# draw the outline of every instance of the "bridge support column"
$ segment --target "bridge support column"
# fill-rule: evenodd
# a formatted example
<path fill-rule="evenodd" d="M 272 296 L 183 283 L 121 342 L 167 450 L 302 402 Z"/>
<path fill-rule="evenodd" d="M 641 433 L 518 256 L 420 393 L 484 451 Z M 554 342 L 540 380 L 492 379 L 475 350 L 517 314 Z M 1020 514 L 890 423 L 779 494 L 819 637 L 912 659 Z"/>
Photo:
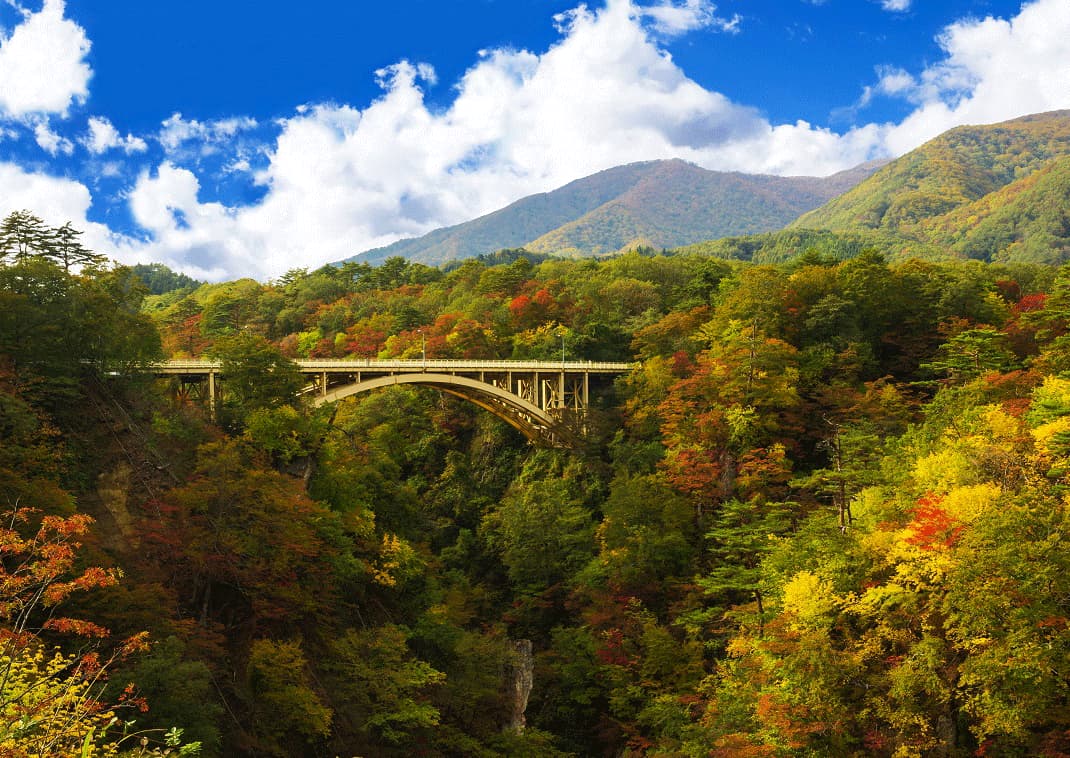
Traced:
<path fill-rule="evenodd" d="M 217 391 L 216 371 L 209 371 L 208 376 L 208 401 L 210 418 L 214 423 L 217 419 L 216 396 Z"/>

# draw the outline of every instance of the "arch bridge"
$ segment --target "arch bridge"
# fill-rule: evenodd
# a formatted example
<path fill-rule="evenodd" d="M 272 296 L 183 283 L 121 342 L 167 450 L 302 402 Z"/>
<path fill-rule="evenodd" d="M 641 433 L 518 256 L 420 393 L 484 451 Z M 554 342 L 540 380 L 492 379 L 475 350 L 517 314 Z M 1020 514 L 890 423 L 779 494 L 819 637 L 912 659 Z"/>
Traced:
<path fill-rule="evenodd" d="M 431 387 L 467 400 L 503 419 L 533 441 L 566 447 L 583 430 L 592 381 L 630 372 L 635 364 L 622 362 L 467 360 L 368 360 L 302 360 L 294 362 L 310 382 L 301 393 L 318 406 L 358 394 L 394 385 L 411 384 Z M 153 369 L 155 375 L 178 377 L 183 386 L 197 388 L 206 396 L 213 416 L 222 381 L 221 363 L 207 360 L 171 360 L 156 364 Z"/>

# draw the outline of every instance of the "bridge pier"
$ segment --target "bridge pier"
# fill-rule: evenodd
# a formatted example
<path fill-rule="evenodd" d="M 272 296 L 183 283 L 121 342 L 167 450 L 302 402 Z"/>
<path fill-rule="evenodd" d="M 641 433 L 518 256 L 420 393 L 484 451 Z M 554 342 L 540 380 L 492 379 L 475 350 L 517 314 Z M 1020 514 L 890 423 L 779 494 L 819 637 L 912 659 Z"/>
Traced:
<path fill-rule="evenodd" d="M 217 419 L 217 396 L 216 371 L 209 371 L 208 376 L 208 396 L 209 412 L 210 418 L 214 423 Z"/>

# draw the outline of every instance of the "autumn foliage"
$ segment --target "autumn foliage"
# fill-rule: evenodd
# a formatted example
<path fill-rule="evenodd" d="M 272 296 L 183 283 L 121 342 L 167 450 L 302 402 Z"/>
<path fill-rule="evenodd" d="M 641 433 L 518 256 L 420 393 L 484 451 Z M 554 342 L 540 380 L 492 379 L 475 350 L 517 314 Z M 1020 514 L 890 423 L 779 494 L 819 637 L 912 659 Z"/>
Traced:
<path fill-rule="evenodd" d="M 1070 606 L 1066 489 L 1070 483 L 1070 274 L 1046 267 L 888 259 L 849 240 L 802 233 L 783 236 L 782 264 L 634 252 L 593 260 L 538 257 L 516 250 L 435 269 L 398 259 L 295 271 L 267 284 L 244 280 L 144 296 L 121 269 L 70 274 L 42 260 L 0 265 L 0 495 L 9 510 L 0 532 L 0 641 L 8 647 L 2 755 L 79 755 L 86 741 L 101 755 L 129 730 L 182 728 L 207 756 L 427 755 L 866 756 L 1060 755 L 1067 752 Z M 580 442 L 568 450 L 536 447 L 486 409 L 428 389 L 401 385 L 316 409 L 291 358 L 418 358 L 635 361 L 617 381 L 594 379 Z M 159 381 L 138 370 L 160 345 L 171 355 L 212 356 L 224 365 L 214 417 L 198 388 Z M 89 305 L 101 317 L 87 346 L 65 335 Z"/>

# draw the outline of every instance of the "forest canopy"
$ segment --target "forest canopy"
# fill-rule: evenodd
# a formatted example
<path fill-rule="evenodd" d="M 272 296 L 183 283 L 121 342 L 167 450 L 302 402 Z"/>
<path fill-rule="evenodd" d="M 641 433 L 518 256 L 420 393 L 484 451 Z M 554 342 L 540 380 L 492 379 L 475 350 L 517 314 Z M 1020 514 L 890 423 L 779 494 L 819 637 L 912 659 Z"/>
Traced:
<path fill-rule="evenodd" d="M 68 740 L 129 751 L 122 729 L 199 745 L 200 755 L 759 756 L 1065 755 L 1070 752 L 1070 560 L 1066 492 L 1070 479 L 1070 268 L 886 257 L 878 247 L 836 248 L 802 234 L 793 253 L 764 264 L 712 257 L 701 250 L 577 260 L 507 253 L 440 269 L 398 259 L 292 271 L 276 281 L 199 284 L 164 275 L 152 295 L 143 271 L 88 258 L 68 266 L 47 229 L 0 249 L 0 494 L 5 509 L 33 509 L 11 523 L 4 544 L 19 545 L 60 530 L 70 551 L 51 576 L 65 587 L 22 615 L 0 614 L 6 640 L 25 633 L 19 681 L 74 675 L 89 630 L 103 674 L 76 680 L 94 706 Z M 304 402 L 294 358 L 434 358 L 559 359 L 635 361 L 634 370 L 596 393 L 583 444 L 565 450 L 533 446 L 507 424 L 458 398 L 411 386 L 371 393 L 322 409 Z M 147 369 L 162 357 L 211 357 L 225 363 L 220 412 Z M 1 688 L 0 749 L 33 754 L 18 698 Z M 0 609 L 14 609 L 20 593 L 0 582 Z M 80 624 L 53 629 L 54 607 Z M 55 651 L 60 664 L 32 663 L 39 651 Z M 98 716 L 137 701 L 115 721 Z"/>

